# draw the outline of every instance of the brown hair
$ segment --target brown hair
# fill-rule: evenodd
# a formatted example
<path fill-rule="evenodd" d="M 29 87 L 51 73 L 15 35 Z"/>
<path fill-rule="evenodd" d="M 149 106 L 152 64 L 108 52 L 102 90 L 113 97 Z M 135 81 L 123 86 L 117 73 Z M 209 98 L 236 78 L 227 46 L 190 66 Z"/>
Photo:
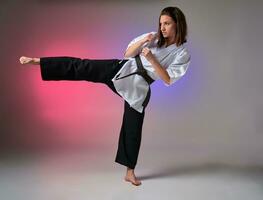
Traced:
<path fill-rule="evenodd" d="M 165 44 L 165 39 L 160 29 L 161 29 L 160 24 L 160 19 L 162 15 L 166 15 L 171 17 L 174 21 L 176 24 L 176 35 L 175 42 L 177 46 L 179 46 L 184 43 L 187 42 L 186 35 L 187 37 L 187 26 L 185 17 L 182 11 L 177 7 L 165 7 L 161 12 L 159 19 L 158 36 L 157 34 L 158 39 L 158 43 L 157 44 L 159 48 Z"/>

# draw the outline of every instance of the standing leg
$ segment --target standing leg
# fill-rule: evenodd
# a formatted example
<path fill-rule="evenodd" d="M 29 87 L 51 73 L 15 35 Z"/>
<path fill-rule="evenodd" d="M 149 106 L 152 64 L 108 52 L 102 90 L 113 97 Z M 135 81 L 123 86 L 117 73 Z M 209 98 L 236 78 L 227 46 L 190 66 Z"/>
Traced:
<path fill-rule="evenodd" d="M 137 179 L 134 174 L 134 169 L 136 165 L 138 157 L 141 141 L 142 133 L 142 129 L 144 117 L 144 111 L 141 113 L 130 107 L 128 103 L 125 100 L 124 108 L 124 112 L 122 125 L 119 138 L 117 154 L 115 160 L 118 163 L 127 166 L 127 174 L 125 178 L 126 181 L 130 181 L 131 182 L 135 185 L 139 185 L 141 184 L 140 180 Z"/>
<path fill-rule="evenodd" d="M 134 169 L 136 164 L 137 164 L 137 160 L 139 152 L 141 140 L 142 126 L 143 125 L 144 113 L 145 112 L 141 113 L 132 108 L 125 100 L 124 103 L 124 109 L 123 120 L 121 128 L 119 140 L 118 145 L 118 149 L 115 161 L 132 169 Z"/>

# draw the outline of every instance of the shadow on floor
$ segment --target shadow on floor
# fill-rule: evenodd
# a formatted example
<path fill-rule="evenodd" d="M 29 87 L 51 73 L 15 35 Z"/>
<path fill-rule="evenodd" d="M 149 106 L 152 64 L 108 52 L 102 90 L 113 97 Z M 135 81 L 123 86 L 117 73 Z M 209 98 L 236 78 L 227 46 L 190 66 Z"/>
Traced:
<path fill-rule="evenodd" d="M 242 174 L 242 176 L 244 176 L 248 175 L 248 177 L 262 180 L 262 184 L 263 182 L 263 166 L 245 166 L 231 165 L 216 163 L 203 163 L 205 164 L 197 165 L 192 165 L 177 167 L 179 166 L 172 166 L 161 169 L 157 169 L 155 172 L 148 174 L 140 176 L 137 177 L 141 179 L 142 180 L 153 179 L 162 178 L 183 176 L 194 175 L 207 174 L 211 174 L 222 171 L 226 171 L 230 173 L 237 174 Z"/>

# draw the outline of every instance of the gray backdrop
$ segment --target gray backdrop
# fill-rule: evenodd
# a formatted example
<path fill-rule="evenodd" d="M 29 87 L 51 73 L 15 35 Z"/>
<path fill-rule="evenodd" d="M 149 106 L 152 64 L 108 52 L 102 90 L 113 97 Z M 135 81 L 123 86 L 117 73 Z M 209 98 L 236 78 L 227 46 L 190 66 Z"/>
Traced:
<path fill-rule="evenodd" d="M 158 94 L 154 92 L 145 121 L 142 145 L 142 155 L 150 149 L 154 158 L 154 155 L 166 156 L 161 154 L 162 149 L 166 148 L 170 149 L 172 159 L 214 161 L 238 164 L 261 165 L 263 161 L 263 120 L 263 96 L 261 88 L 263 84 L 262 74 L 263 70 L 261 62 L 262 54 L 262 37 L 263 31 L 262 18 L 263 1 L 257 0 L 246 1 L 242 0 L 221 1 L 213 0 L 183 0 L 179 1 L 136 1 L 132 2 L 120 1 L 112 1 L 110 6 L 105 8 L 108 13 L 114 12 L 116 8 L 121 8 L 133 14 L 136 18 L 148 21 L 165 6 L 175 5 L 181 8 L 187 16 L 189 29 L 189 47 L 192 57 L 192 62 L 187 75 L 184 81 L 179 82 L 180 100 L 178 105 L 162 110 L 161 103 L 172 105 L 172 98 L 163 103 L 163 99 L 158 99 Z M 27 70 L 19 65 L 18 58 L 26 53 L 29 55 L 38 47 L 38 43 L 42 44 L 38 39 L 38 35 L 28 36 L 30 28 L 24 23 L 24 19 L 32 19 L 31 24 L 38 24 L 34 19 L 34 13 L 40 12 L 43 6 L 61 5 L 63 1 L 10 1 L 0 2 L 0 20 L 1 24 L 0 51 L 1 64 L 0 69 L 0 121 L 1 145 L 2 153 L 15 152 L 27 152 L 46 149 L 50 146 L 63 145 L 63 137 L 53 140 L 45 136 L 47 132 L 63 134 L 63 129 L 53 130 L 48 123 L 42 121 L 38 118 L 36 105 L 34 105 L 34 94 L 30 93 L 32 85 Z M 115 123 L 112 127 L 99 128 L 101 132 L 112 130 L 108 135 L 106 140 L 94 140 L 91 145 L 87 140 L 87 148 L 96 148 L 105 149 L 104 154 L 109 149 L 115 149 L 117 143 L 119 124 Z M 122 104 L 121 103 L 114 114 L 116 120 L 121 120 Z M 74 1 L 73 5 L 81 7 L 85 5 L 84 1 Z M 161 93 L 173 98 L 172 90 Z M 152 21 L 149 27 L 144 27 L 145 31 L 156 26 Z M 39 26 L 31 27 L 41 33 L 41 21 Z M 111 120 L 111 115 L 103 115 L 103 120 Z M 161 92 L 166 86 L 154 85 Z M 52 15 L 46 19 L 46 23 L 55 19 Z M 98 1 L 96 5 L 100 8 L 105 2 Z M 116 50 L 123 51 L 123 46 L 118 45 Z M 65 147 L 77 149 L 78 144 Z M 111 101 L 120 103 L 116 98 L 112 97 Z M 41 55 L 41 45 L 36 55 Z M 39 77 L 39 71 L 35 71 L 34 75 Z M 105 56 L 109 57 L 114 56 L 109 52 Z M 142 10 L 146 12 L 136 12 L 137 8 Z M 35 44 L 35 49 L 31 49 L 31 44 Z M 49 36 L 42 36 L 48 41 Z M 121 57 L 121 53 L 113 55 Z M 130 37 L 135 36 L 135 31 Z M 97 127 L 101 123 L 97 122 Z M 34 142 L 37 146 L 32 145 Z"/>

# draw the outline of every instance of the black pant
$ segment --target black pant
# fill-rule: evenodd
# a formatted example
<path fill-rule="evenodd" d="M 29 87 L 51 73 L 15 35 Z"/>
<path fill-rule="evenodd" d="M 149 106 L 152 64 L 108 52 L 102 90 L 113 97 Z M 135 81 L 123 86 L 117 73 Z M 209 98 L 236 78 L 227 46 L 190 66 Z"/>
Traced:
<path fill-rule="evenodd" d="M 117 92 L 111 80 L 127 60 L 122 61 L 117 59 L 100 60 L 88 59 L 83 59 L 72 57 L 65 56 L 63 57 L 40 57 L 40 63 L 41 75 L 43 80 L 84 80 L 94 82 L 103 83 L 107 85 L 113 92 L 120 96 Z M 132 169 L 136 167 L 141 141 L 142 127 L 145 113 L 143 108 L 143 112 L 141 113 L 130 107 L 128 103 L 124 100 L 124 109 L 123 120 L 122 124 L 119 138 L 117 154 L 115 160 L 118 163 L 126 166 Z M 144 108 L 148 105 L 148 101 L 144 107 Z"/>

